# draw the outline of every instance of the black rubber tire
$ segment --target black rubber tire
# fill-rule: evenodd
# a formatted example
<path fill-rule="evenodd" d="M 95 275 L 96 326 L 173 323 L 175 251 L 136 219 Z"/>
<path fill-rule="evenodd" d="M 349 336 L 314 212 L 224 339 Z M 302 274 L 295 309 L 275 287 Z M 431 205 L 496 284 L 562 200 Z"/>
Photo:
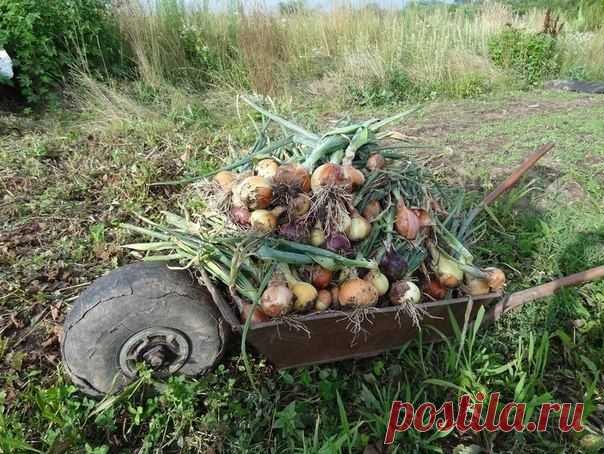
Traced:
<path fill-rule="evenodd" d="M 179 330 L 188 338 L 190 352 L 189 360 L 177 372 L 189 376 L 196 376 L 210 369 L 220 358 L 228 341 L 229 329 L 219 313 L 206 289 L 196 283 L 188 271 L 171 271 L 165 264 L 140 262 L 119 268 L 96 280 L 78 297 L 64 323 L 64 334 L 61 349 L 66 370 L 75 384 L 85 393 L 94 396 L 117 392 L 131 381 L 122 371 L 119 365 L 119 352 L 124 343 L 135 333 L 147 328 L 162 327 Z"/>

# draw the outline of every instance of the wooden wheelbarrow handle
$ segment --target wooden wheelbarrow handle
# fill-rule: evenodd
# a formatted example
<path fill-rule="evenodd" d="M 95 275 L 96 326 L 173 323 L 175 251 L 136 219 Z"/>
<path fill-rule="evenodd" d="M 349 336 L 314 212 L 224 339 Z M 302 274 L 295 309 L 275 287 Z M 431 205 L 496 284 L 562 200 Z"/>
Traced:
<path fill-rule="evenodd" d="M 528 289 L 513 293 L 505 298 L 490 309 L 484 317 L 490 321 L 496 321 L 500 319 L 502 315 L 519 307 L 526 303 L 532 302 L 552 295 L 560 289 L 567 287 L 580 285 L 592 281 L 604 278 L 604 266 L 600 266 L 568 276 Z"/>

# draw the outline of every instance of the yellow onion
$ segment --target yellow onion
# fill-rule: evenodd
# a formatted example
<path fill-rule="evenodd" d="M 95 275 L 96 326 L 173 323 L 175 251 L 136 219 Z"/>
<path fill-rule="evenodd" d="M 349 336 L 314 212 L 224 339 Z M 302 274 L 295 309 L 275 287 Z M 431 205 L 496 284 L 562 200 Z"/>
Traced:
<path fill-rule="evenodd" d="M 251 314 L 252 319 L 250 320 L 252 325 L 269 321 L 269 317 L 262 311 L 260 307 L 256 307 L 254 311 L 254 305 L 247 303 L 241 303 L 239 308 L 240 310 L 240 318 L 242 323 L 245 323 L 247 319 Z"/>
<path fill-rule="evenodd" d="M 311 282 L 316 288 L 321 290 L 327 288 L 331 282 L 333 276 L 332 271 L 329 270 L 320 266 L 316 265 L 311 270 Z"/>
<path fill-rule="evenodd" d="M 240 200 L 249 210 L 265 209 L 270 205 L 272 198 L 272 189 L 270 183 L 264 178 L 260 176 L 251 176 L 244 179 L 235 189 Z"/>
<path fill-rule="evenodd" d="M 318 167 L 312 174 L 310 183 L 312 191 L 316 192 L 321 188 L 327 186 L 341 186 L 349 190 L 351 189 L 352 185 L 351 179 L 347 178 L 342 167 L 336 164 L 331 163 L 327 163 Z"/>
<path fill-rule="evenodd" d="M 311 284 L 300 281 L 295 282 L 297 283 L 290 284 L 290 288 L 295 296 L 294 307 L 295 311 L 304 311 L 310 308 L 312 303 L 317 299 L 318 293 L 317 289 Z"/>
<path fill-rule="evenodd" d="M 500 269 L 491 267 L 481 270 L 487 274 L 487 280 L 490 288 L 494 290 L 499 290 L 504 288 L 506 283 L 506 277 L 503 271 Z"/>
<path fill-rule="evenodd" d="M 374 306 L 377 302 L 379 297 L 378 292 L 372 284 L 360 278 L 353 278 L 346 281 L 339 287 L 338 300 L 340 305 L 344 307 L 357 307 L 357 308 Z"/>
<path fill-rule="evenodd" d="M 329 309 L 332 303 L 332 296 L 329 290 L 322 289 L 318 293 L 317 299 L 315 303 L 315 307 L 314 307 L 316 311 L 323 311 Z"/>
<path fill-rule="evenodd" d="M 365 181 L 365 177 L 361 171 L 355 168 L 351 165 L 343 165 L 342 168 L 345 178 L 349 180 L 352 184 L 353 188 L 358 188 L 363 185 Z"/>
<path fill-rule="evenodd" d="M 308 172 L 304 166 L 300 164 L 285 164 L 280 166 L 279 166 L 273 178 L 273 183 L 287 186 L 297 188 L 304 192 L 309 192 L 311 188 L 311 178 Z"/>
<path fill-rule="evenodd" d="M 295 197 L 293 201 L 292 206 L 295 216 L 299 217 L 304 215 L 310 210 L 311 204 L 310 198 L 305 193 L 300 193 Z"/>
<path fill-rule="evenodd" d="M 230 171 L 219 171 L 212 179 L 221 187 L 224 192 L 230 192 L 233 188 L 234 184 L 236 180 L 236 174 Z"/>
<path fill-rule="evenodd" d="M 279 165 L 273 159 L 267 158 L 269 159 L 264 159 L 260 161 L 255 165 L 255 169 L 256 175 L 264 178 L 269 181 L 271 181 L 275 175 L 279 167 Z"/>
<path fill-rule="evenodd" d="M 433 221 L 428 211 L 420 208 L 421 209 L 413 209 L 414 214 L 416 215 L 419 221 L 420 226 L 423 227 L 428 227 L 433 225 Z"/>
<path fill-rule="evenodd" d="M 271 284 L 264 292 L 261 298 L 260 305 L 263 311 L 267 316 L 272 317 L 282 316 L 285 315 L 291 311 L 293 306 L 293 301 L 294 295 L 290 289 L 285 285 L 276 283 L 278 284 Z"/>
<path fill-rule="evenodd" d="M 399 200 L 396 211 L 395 228 L 400 235 L 409 240 L 415 239 L 419 230 L 420 226 L 419 220 L 413 211 L 407 208 L 403 200 Z"/>
<path fill-rule="evenodd" d="M 477 296 L 487 294 L 490 292 L 490 288 L 488 280 L 474 277 L 473 276 L 465 275 L 465 279 L 466 283 L 464 290 L 468 295 L 473 296 Z"/>
<path fill-rule="evenodd" d="M 320 224 L 316 224 L 311 231 L 310 238 L 311 244 L 314 246 L 318 247 L 324 244 L 326 239 L 325 233 L 324 233 L 322 228 L 321 228 Z"/>
<path fill-rule="evenodd" d="M 271 233 L 276 229 L 277 225 L 277 217 L 271 211 L 267 210 L 256 210 L 251 213 L 250 217 L 250 221 L 252 229 L 260 233 Z"/>
<path fill-rule="evenodd" d="M 368 159 L 366 165 L 367 169 L 373 171 L 378 169 L 382 169 L 385 165 L 385 158 L 380 154 L 372 154 Z"/>
<path fill-rule="evenodd" d="M 346 231 L 348 238 L 352 241 L 359 241 L 364 239 L 370 234 L 371 230 L 371 224 L 363 217 L 357 214 L 354 214 L 351 219 L 350 225 Z"/>
<path fill-rule="evenodd" d="M 367 219 L 369 222 L 373 222 L 381 212 L 382 210 L 381 206 L 378 200 L 373 200 L 368 203 L 363 211 L 363 217 Z"/>
<path fill-rule="evenodd" d="M 441 300 L 445 298 L 447 293 L 447 288 L 440 283 L 437 279 L 427 279 L 423 284 L 422 289 L 424 293 L 430 296 L 436 300 Z"/>
<path fill-rule="evenodd" d="M 376 270 L 372 270 L 365 275 L 363 279 L 369 282 L 374 286 L 377 291 L 379 296 L 385 295 L 388 291 L 389 287 L 389 282 L 387 277 L 382 273 Z"/>
<path fill-rule="evenodd" d="M 393 285 L 389 295 L 389 299 L 392 305 L 417 304 L 421 301 L 421 292 L 417 285 L 412 282 L 408 281 L 396 281 Z"/>
<path fill-rule="evenodd" d="M 455 288 L 459 286 L 463 278 L 463 272 L 456 262 L 440 254 L 438 257 L 435 269 L 436 274 L 438 279 L 441 284 L 448 288 Z"/>

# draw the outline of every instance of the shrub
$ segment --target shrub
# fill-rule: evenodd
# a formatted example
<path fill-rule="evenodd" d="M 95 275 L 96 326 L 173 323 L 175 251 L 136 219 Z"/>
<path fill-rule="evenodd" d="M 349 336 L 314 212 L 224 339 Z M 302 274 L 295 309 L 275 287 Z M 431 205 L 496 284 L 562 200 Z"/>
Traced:
<path fill-rule="evenodd" d="M 546 78 L 559 74 L 560 68 L 560 58 L 556 39 L 544 33 L 530 33 L 511 27 L 495 35 L 488 42 L 489 57 L 499 67 L 512 70 L 517 74 L 529 85 L 536 85 Z"/>
<path fill-rule="evenodd" d="M 64 79 L 64 75 L 70 66 L 83 65 L 92 70 L 99 69 L 110 71 L 114 69 L 105 67 L 105 62 L 114 65 L 121 63 L 119 40 L 106 0 L 0 0 L 0 47 L 5 49 L 13 59 L 15 70 L 15 81 L 19 91 L 31 104 L 47 99 L 53 89 Z"/>

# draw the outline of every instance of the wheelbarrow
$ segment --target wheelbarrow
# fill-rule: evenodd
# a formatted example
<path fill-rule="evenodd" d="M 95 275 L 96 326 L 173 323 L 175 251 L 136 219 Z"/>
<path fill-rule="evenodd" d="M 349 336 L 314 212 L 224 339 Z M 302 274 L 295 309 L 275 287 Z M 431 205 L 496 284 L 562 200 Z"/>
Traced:
<path fill-rule="evenodd" d="M 219 288 L 202 272 L 201 279 L 196 279 L 191 272 L 171 269 L 164 264 L 141 262 L 121 267 L 96 280 L 78 297 L 65 321 L 61 351 L 66 370 L 74 383 L 86 394 L 97 396 L 118 391 L 135 379 L 140 362 L 146 363 L 160 379 L 177 373 L 195 376 L 211 370 L 220 360 L 232 337 L 244 333 L 244 325 Z M 422 333 L 422 341 L 433 342 L 453 334 L 452 317 L 460 326 L 473 321 L 480 306 L 488 307 L 486 319 L 494 321 L 506 312 L 522 305 L 551 295 L 560 288 L 583 283 L 604 277 L 604 266 L 512 294 L 498 293 L 425 302 L 417 306 L 424 315 L 419 325 L 397 307 L 376 307 L 362 324 L 361 332 L 350 330 L 347 312 L 335 310 L 298 316 L 295 325 L 273 320 L 252 325 L 245 332 L 245 341 L 280 369 L 369 357 L 397 348 Z M 481 205 L 486 206 L 514 185 L 552 146 L 547 145 L 534 152 L 515 172 L 484 199 Z M 479 207 L 470 216 L 477 215 Z"/>

